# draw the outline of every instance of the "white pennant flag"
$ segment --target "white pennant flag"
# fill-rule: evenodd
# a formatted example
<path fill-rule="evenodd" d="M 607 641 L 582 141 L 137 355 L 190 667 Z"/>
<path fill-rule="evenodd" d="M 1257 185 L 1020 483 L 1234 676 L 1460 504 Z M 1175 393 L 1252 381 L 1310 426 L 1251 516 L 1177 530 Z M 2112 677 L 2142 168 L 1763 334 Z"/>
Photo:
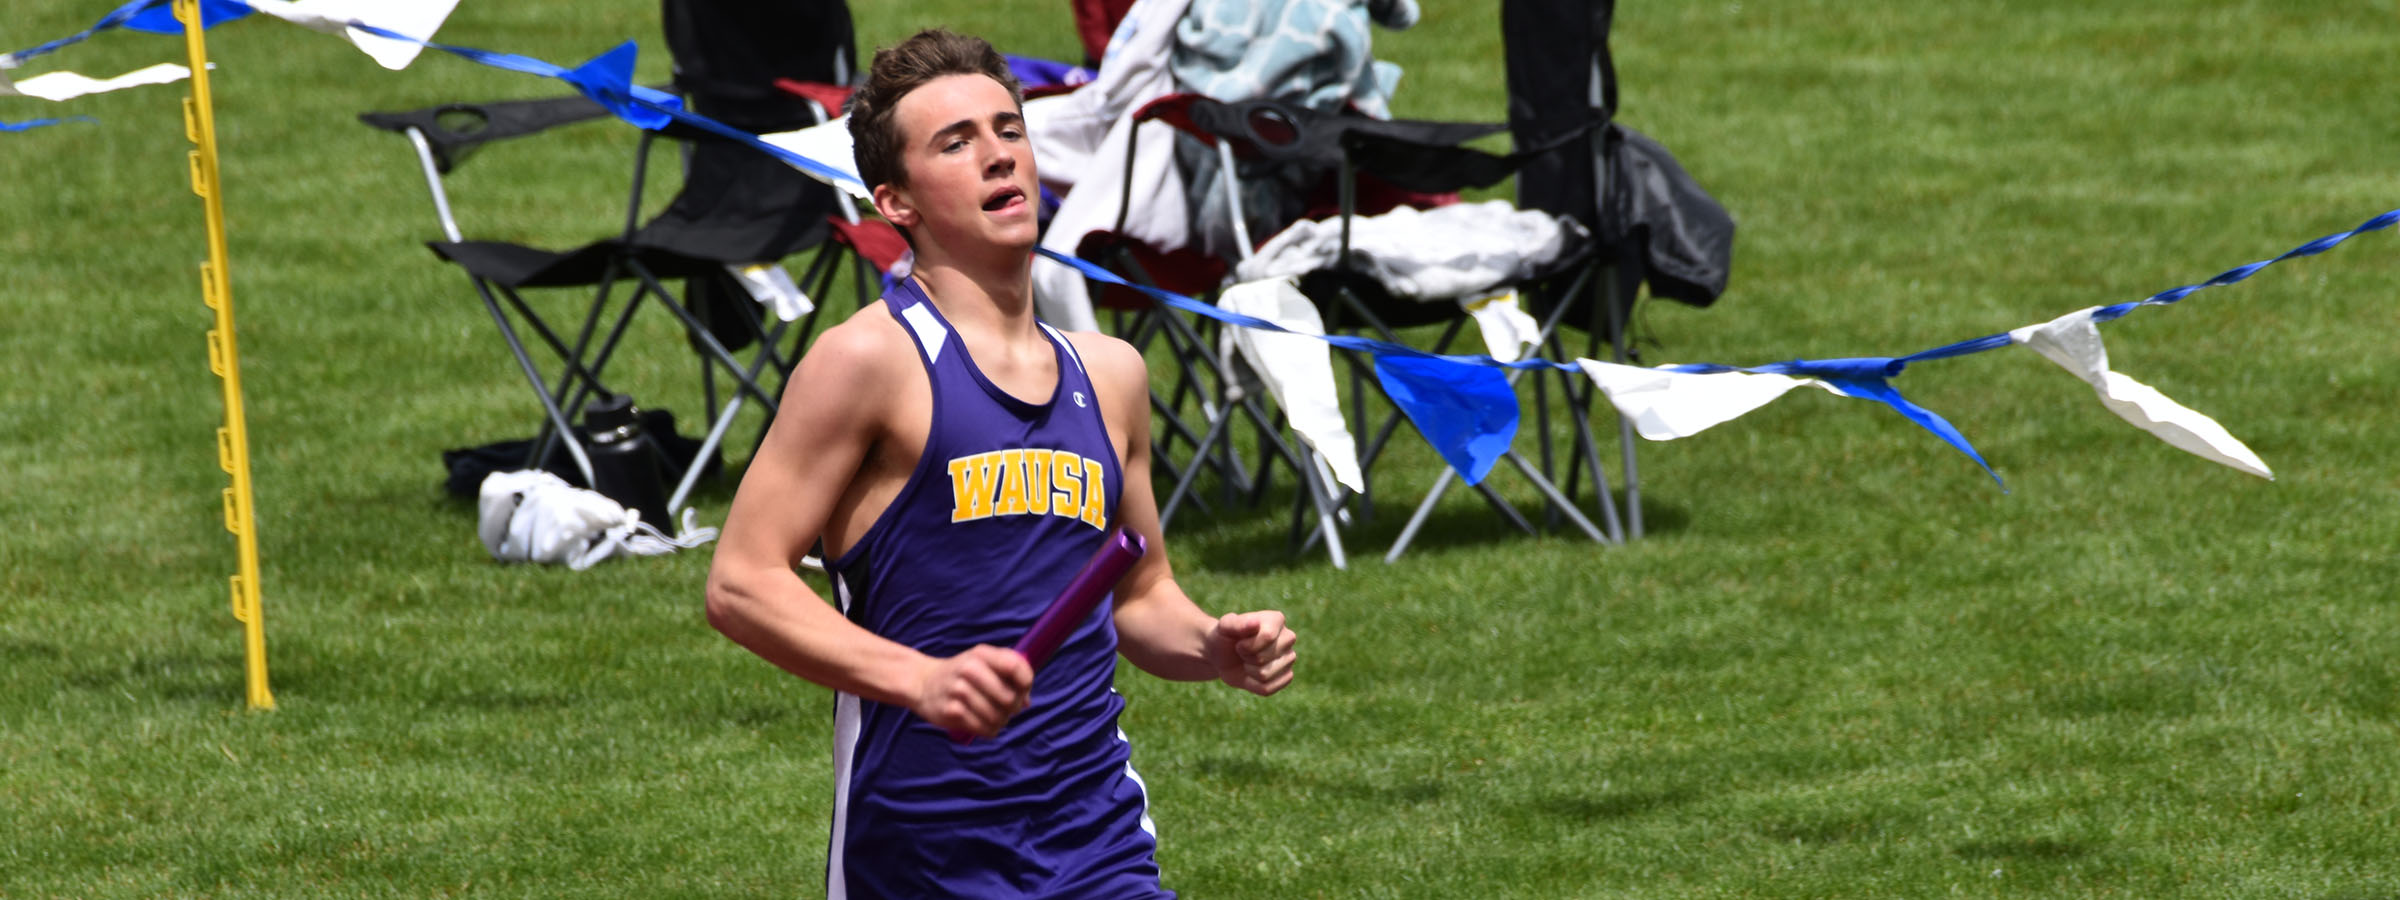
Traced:
<path fill-rule="evenodd" d="M 1734 371 L 1714 373 L 1675 372 L 1667 368 L 1643 368 L 1579 357 L 1577 363 L 1645 440 L 1664 441 L 1685 437 L 1746 414 L 1799 387 L 1812 386 L 1838 394 L 1843 392 L 1815 379 Z"/>
<path fill-rule="evenodd" d="M 854 147 L 848 127 L 848 115 L 838 115 L 825 123 L 792 131 L 762 134 L 759 138 L 766 143 L 818 162 L 850 176 L 847 180 L 827 180 L 813 173 L 808 173 L 858 198 L 872 201 L 872 196 L 855 170 Z"/>
<path fill-rule="evenodd" d="M 172 83 L 189 77 L 190 71 L 186 66 L 170 63 L 162 63 L 106 79 L 98 79 L 68 71 L 55 71 L 12 81 L 4 70 L 0 70 L 0 96 L 17 95 L 60 101 L 93 94 L 104 93 L 137 86 Z"/>
<path fill-rule="evenodd" d="M 1462 297 L 1457 301 L 1462 310 L 1475 321 L 1489 354 L 1501 362 L 1514 362 L 1522 356 L 1527 347 L 1539 347 L 1540 325 L 1532 316 L 1523 310 L 1517 290 L 1511 288 L 1478 296 Z"/>
<path fill-rule="evenodd" d="M 2260 458 L 2216 421 L 2169 398 L 2153 388 L 2110 369 L 2105 348 L 2091 314 L 2094 307 L 2071 313 L 2046 323 L 2015 329 L 2009 333 L 2012 340 L 2046 357 L 2091 384 L 2109 411 L 2180 449 L 2272 481 L 2273 475 Z"/>
<path fill-rule="evenodd" d="M 404 70 L 424 49 L 420 43 L 386 38 L 349 27 L 354 21 L 424 40 L 430 40 L 456 6 L 459 0 L 244 0 L 247 4 L 262 13 L 317 31 L 343 36 L 386 69 Z"/>
<path fill-rule="evenodd" d="M 1222 291 L 1217 302 L 1221 309 L 1274 322 L 1294 334 L 1243 327 L 1223 329 L 1220 352 L 1228 361 L 1237 350 L 1250 364 L 1284 410 L 1289 426 L 1328 463 L 1337 481 L 1355 492 L 1365 490 L 1354 437 L 1348 430 L 1341 411 L 1327 343 L 1300 335 L 1324 335 L 1324 327 L 1316 307 L 1286 278 L 1239 283 Z"/>

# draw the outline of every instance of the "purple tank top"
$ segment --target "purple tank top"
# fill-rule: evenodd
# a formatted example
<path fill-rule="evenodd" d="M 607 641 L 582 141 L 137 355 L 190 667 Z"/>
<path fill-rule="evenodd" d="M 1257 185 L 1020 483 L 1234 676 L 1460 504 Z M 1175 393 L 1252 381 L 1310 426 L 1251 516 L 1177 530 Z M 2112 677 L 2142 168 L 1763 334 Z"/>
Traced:
<path fill-rule="evenodd" d="M 1123 704 L 1112 688 L 1117 642 L 1111 603 L 1102 603 L 1036 675 L 1031 704 L 995 738 L 960 745 L 905 708 L 838 694 L 835 746 L 836 795 L 827 872 L 828 897 L 1172 897 L 1160 889 L 1145 795 L 1117 720 Z M 936 656 L 950 656 L 979 644 L 1012 645 L 1094 552 L 1118 515 L 1121 473 L 1091 382 L 1071 345 L 1047 324 L 1038 326 L 1057 354 L 1058 383 L 1046 402 L 1026 403 L 990 382 L 914 279 L 900 279 L 883 302 L 913 339 L 932 386 L 932 423 L 918 464 L 889 507 L 829 569 L 844 615 L 876 634 Z"/>

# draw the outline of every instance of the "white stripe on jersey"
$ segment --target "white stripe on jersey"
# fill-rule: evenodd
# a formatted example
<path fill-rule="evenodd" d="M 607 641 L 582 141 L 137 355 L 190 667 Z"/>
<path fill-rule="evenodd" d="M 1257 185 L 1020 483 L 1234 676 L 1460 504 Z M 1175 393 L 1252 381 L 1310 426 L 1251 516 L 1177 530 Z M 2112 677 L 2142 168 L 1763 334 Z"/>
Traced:
<path fill-rule="evenodd" d="M 933 313 L 926 310 L 924 302 L 910 305 L 902 314 L 925 350 L 928 361 L 937 362 L 950 331 Z"/>
<path fill-rule="evenodd" d="M 857 744 L 861 729 L 860 698 L 849 693 L 837 693 L 837 710 L 834 740 L 834 774 L 836 785 L 826 870 L 827 900 L 847 900 L 846 881 L 843 866 L 846 823 Z M 844 578 L 837 576 L 832 579 L 841 610 L 847 615 L 851 605 L 851 596 Z"/>
<path fill-rule="evenodd" d="M 1065 351 L 1069 359 L 1075 364 L 1079 371 L 1085 370 L 1079 354 L 1072 344 L 1063 333 L 1046 323 L 1039 323 L 1041 327 L 1053 337 Z"/>
<path fill-rule="evenodd" d="M 1140 828 L 1153 839 L 1154 846 L 1157 840 L 1157 830 L 1149 811 L 1146 783 L 1132 766 L 1130 740 L 1121 727 L 1116 730 L 1117 739 L 1127 747 L 1127 761 L 1125 765 L 1125 774 L 1136 786 L 1142 797 L 1142 811 L 1140 817 Z M 1113 686 L 1110 693 L 1115 693 Z"/>

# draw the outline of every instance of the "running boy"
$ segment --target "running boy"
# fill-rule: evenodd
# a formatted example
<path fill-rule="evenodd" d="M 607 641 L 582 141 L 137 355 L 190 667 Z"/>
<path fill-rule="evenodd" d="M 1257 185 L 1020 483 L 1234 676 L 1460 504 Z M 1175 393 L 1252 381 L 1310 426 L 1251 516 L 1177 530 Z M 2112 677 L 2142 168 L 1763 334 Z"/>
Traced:
<path fill-rule="evenodd" d="M 1276 611 L 1208 616 L 1176 584 L 1160 535 L 1149 469 L 1148 376 L 1143 358 L 1124 342 L 1095 333 L 1064 334 L 1034 319 L 1030 276 L 1038 188 L 1017 85 L 1003 58 L 982 40 L 935 30 L 879 52 L 850 112 L 858 166 L 879 212 L 911 238 L 916 270 L 874 305 L 824 333 L 800 364 L 782 409 L 743 479 L 718 545 L 706 592 L 710 624 L 779 668 L 837 691 L 834 811 L 826 881 L 829 897 L 1162 897 L 1146 797 L 1116 720 L 1124 702 L 1112 688 L 1116 655 L 1162 679 L 1219 681 L 1266 696 L 1291 681 L 1295 634 Z M 1119 584 L 1112 603 L 1082 623 L 1038 675 L 1008 649 L 1115 527 L 1143 533 L 1152 549 Z M 839 613 L 807 587 L 793 568 L 821 540 Z M 962 746 L 945 737 L 946 728 L 982 736 Z"/>

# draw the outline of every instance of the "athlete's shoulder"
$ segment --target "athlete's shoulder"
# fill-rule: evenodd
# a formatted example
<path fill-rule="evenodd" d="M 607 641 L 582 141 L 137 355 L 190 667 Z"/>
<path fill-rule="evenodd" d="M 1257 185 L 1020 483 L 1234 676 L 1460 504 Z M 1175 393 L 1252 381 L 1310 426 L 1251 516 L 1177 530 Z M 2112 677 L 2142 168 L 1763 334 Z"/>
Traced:
<path fill-rule="evenodd" d="M 908 336 L 882 301 L 865 305 L 848 318 L 820 334 L 801 360 L 801 365 L 825 371 L 829 375 L 840 373 L 863 378 L 884 376 L 904 366 L 914 367 L 915 355 Z"/>
<path fill-rule="evenodd" d="M 913 381 L 921 384 L 924 377 L 912 340 L 880 303 L 873 303 L 818 335 L 799 361 L 791 385 L 787 390 L 788 402 L 835 417 L 822 425 L 840 428 L 845 421 L 868 427 L 883 420 L 895 410 L 891 399 Z"/>
<path fill-rule="evenodd" d="M 1096 385 L 1138 385 L 1147 390 L 1147 365 L 1141 354 L 1124 340 L 1097 332 L 1062 332 L 1086 367 Z"/>

